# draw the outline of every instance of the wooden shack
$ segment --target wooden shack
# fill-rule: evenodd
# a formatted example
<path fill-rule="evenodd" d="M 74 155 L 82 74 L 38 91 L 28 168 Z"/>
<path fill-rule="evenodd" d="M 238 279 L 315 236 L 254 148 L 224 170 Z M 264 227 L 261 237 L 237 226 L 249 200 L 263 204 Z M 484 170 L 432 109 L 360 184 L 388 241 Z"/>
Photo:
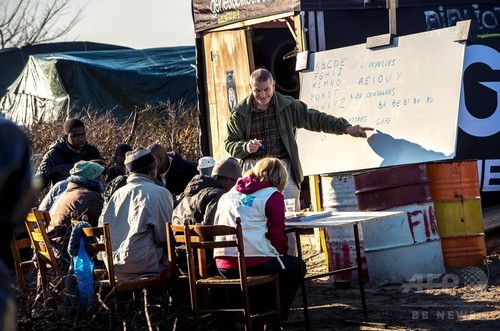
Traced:
<path fill-rule="evenodd" d="M 301 85 L 301 73 L 297 68 L 297 54 L 307 51 L 311 53 L 366 43 L 367 38 L 380 35 L 401 36 L 453 26 L 459 21 L 472 20 L 475 27 L 472 44 L 481 45 L 480 53 L 496 52 L 496 57 L 476 55 L 475 64 L 464 73 L 462 90 L 466 99 L 460 111 L 473 114 L 474 118 L 486 119 L 480 125 L 500 127 L 500 122 L 496 119 L 500 113 L 500 105 L 496 103 L 500 90 L 480 83 L 486 81 L 498 83 L 498 52 L 500 48 L 500 14 L 497 1 L 421 0 L 191 0 L 196 36 L 197 64 L 197 80 L 203 153 L 219 159 L 227 155 L 223 142 L 226 135 L 226 125 L 231 109 L 249 93 L 249 74 L 257 67 L 267 67 L 275 77 L 277 91 L 298 98 Z M 500 192 L 500 150 L 497 146 L 500 139 L 500 129 L 483 135 L 467 129 L 467 125 L 459 122 L 456 155 L 456 159 L 478 159 L 480 164 L 482 197 L 485 205 L 498 203 Z M 311 177 L 302 184 L 304 191 L 312 184 L 311 205 L 316 208 L 320 199 L 316 175 Z"/>

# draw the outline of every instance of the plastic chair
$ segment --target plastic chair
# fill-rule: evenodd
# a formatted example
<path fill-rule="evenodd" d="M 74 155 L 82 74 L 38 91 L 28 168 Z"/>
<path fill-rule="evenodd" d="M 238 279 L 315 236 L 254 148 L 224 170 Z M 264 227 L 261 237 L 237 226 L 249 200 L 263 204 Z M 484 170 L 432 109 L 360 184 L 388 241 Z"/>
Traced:
<path fill-rule="evenodd" d="M 176 244 L 185 243 L 186 249 L 191 305 L 197 329 L 202 328 L 202 318 L 215 313 L 242 313 L 244 317 L 246 330 L 251 330 L 253 320 L 267 316 L 274 315 L 277 322 L 281 321 L 280 308 L 279 278 L 278 274 L 257 276 L 247 276 L 241 222 L 237 217 L 235 227 L 220 225 L 191 225 L 187 223 L 183 226 L 167 224 L 167 239 L 175 240 Z M 240 278 L 228 279 L 221 276 L 208 276 L 206 260 L 206 251 L 221 247 L 236 247 L 238 251 L 239 271 Z M 275 291 L 275 302 L 274 309 L 259 313 L 251 312 L 249 289 L 263 284 L 273 284 Z M 240 292 L 242 303 L 238 308 L 227 303 L 221 307 L 214 307 L 210 298 L 211 292 L 216 289 Z M 224 241 L 216 241 L 216 236 L 229 236 L 234 236 L 234 240 Z M 221 295 L 216 297 L 221 300 Z M 173 247 L 169 243 L 169 248 Z"/>

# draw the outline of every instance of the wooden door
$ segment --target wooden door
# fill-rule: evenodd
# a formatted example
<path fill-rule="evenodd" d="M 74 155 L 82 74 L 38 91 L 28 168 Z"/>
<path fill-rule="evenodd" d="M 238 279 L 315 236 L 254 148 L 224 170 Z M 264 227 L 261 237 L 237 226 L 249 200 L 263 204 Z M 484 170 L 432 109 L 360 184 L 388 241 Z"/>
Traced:
<path fill-rule="evenodd" d="M 249 84 L 249 76 L 254 67 L 253 60 L 253 51 L 251 47 L 250 36 L 249 30 L 240 29 L 238 30 L 232 30 L 213 32 L 207 34 L 203 36 L 204 49 L 206 68 L 206 82 L 208 102 L 209 134 L 209 143 L 211 147 L 211 154 L 217 161 L 229 155 L 224 148 L 224 140 L 227 134 L 227 130 L 226 126 L 230 115 L 230 108 L 232 108 L 250 93 Z"/>

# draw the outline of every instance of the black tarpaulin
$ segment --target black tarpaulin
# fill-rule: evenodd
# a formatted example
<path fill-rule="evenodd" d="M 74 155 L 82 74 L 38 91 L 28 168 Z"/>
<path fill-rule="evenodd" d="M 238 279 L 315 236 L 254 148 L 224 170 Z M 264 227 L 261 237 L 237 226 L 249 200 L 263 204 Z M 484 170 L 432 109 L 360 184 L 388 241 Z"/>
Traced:
<path fill-rule="evenodd" d="M 56 53 L 31 55 L 26 66 L 19 77 L 8 89 L 6 94 L 0 103 L 0 109 L 6 116 L 19 124 L 28 125 L 35 121 L 50 121 L 64 113 L 70 116 L 78 112 L 83 108 L 91 110 L 104 111 L 112 109 L 115 116 L 121 119 L 126 119 L 134 108 L 166 101 L 182 101 L 188 106 L 196 107 L 195 56 L 194 46 L 160 48 L 141 50 L 126 49 L 118 50 Z"/>

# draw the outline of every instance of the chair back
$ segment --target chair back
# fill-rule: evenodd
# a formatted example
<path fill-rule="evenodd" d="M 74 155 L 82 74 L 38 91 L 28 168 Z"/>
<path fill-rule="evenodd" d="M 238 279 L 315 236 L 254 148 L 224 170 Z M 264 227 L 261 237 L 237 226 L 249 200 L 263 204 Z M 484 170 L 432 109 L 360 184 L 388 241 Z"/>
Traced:
<path fill-rule="evenodd" d="M 201 326 L 201 319 L 212 313 L 223 312 L 239 312 L 244 314 L 246 330 L 252 330 L 252 320 L 273 314 L 278 322 L 281 318 L 280 309 L 279 282 L 279 276 L 276 274 L 247 277 L 241 221 L 238 216 L 235 221 L 235 226 L 219 225 L 190 225 L 187 221 L 183 226 L 173 225 L 167 225 L 167 237 L 178 243 L 185 243 L 187 260 L 191 305 L 197 327 Z M 206 251 L 218 248 L 228 248 L 233 247 L 237 250 L 239 278 L 235 279 L 227 279 L 221 276 L 209 276 L 207 270 Z M 259 313 L 252 314 L 250 307 L 249 287 L 259 286 L 264 284 L 273 284 L 275 297 L 275 308 Z M 241 295 L 242 307 L 233 307 L 229 306 L 213 308 L 209 298 L 213 292 L 209 289 L 228 289 L 238 289 Z M 198 288 L 201 292 L 202 303 L 198 303 Z M 183 237 L 181 230 L 183 228 Z"/>
<path fill-rule="evenodd" d="M 180 274 L 178 266 L 178 262 L 179 262 L 177 258 L 176 249 L 178 246 L 185 245 L 186 242 L 184 234 L 184 225 L 178 225 L 166 222 L 167 245 L 168 261 L 170 269 L 172 279 L 176 279 L 179 278 Z"/>
<path fill-rule="evenodd" d="M 51 217 L 49 211 L 39 210 L 37 208 L 33 208 L 32 211 L 34 213 L 41 223 L 45 225 L 45 230 L 48 227 L 51 221 Z"/>
<path fill-rule="evenodd" d="M 41 212 L 34 208 L 33 208 L 26 218 L 25 224 L 28 231 L 37 260 L 40 260 L 40 266 L 50 264 L 58 276 L 60 273 L 58 264 L 51 246 L 51 243 L 46 231 L 46 224 Z"/>
<path fill-rule="evenodd" d="M 114 300 L 116 309 L 118 303 L 115 299 L 117 294 L 133 290 L 137 290 L 157 286 L 161 286 L 165 298 L 169 298 L 166 290 L 168 283 L 168 274 L 164 273 L 157 276 L 145 276 L 134 279 L 126 280 L 122 280 L 116 279 L 113 260 L 113 254 L 111 240 L 111 232 L 109 223 L 105 223 L 101 226 L 91 227 L 82 227 L 82 234 L 86 237 L 96 237 L 97 241 L 85 240 L 85 246 L 87 251 L 97 254 L 101 253 L 105 266 L 105 270 L 94 268 L 94 278 L 96 285 L 101 286 L 109 290 L 103 301 Z M 82 220 L 85 221 L 87 216 L 83 215 Z"/>
<path fill-rule="evenodd" d="M 36 269 L 33 259 L 33 253 L 31 240 L 25 226 L 21 224 L 15 228 L 10 244 L 17 279 L 19 290 L 24 294 L 31 297 L 33 293 L 33 289 L 28 289 L 25 278 L 25 274 Z"/>
<path fill-rule="evenodd" d="M 246 268 L 244 256 L 244 248 L 242 231 L 240 217 L 236 218 L 235 227 L 224 225 L 184 225 L 184 233 L 188 262 L 188 269 L 195 273 L 197 269 L 198 273 L 191 276 L 203 279 L 209 277 L 207 270 L 206 257 L 207 255 L 206 250 L 213 250 L 217 248 L 235 247 L 238 251 L 239 265 L 239 269 L 242 281 L 246 281 Z M 230 240 L 216 240 L 221 236 L 230 237 Z M 195 257 L 198 263 L 198 267 L 196 270 Z M 194 254 L 195 249 L 196 250 L 197 259 Z"/>
<path fill-rule="evenodd" d="M 108 223 L 102 225 L 104 226 L 90 227 L 86 227 L 82 228 L 82 234 L 86 237 L 96 237 L 98 242 L 93 242 L 86 239 L 85 244 L 87 251 L 92 253 L 97 254 L 101 253 L 106 266 L 107 276 L 102 278 L 103 274 L 96 276 L 101 284 L 109 286 L 110 288 L 114 288 L 116 283 L 113 262 L 111 243 L 110 227 Z M 95 269 L 95 273 L 100 271 Z"/>
<path fill-rule="evenodd" d="M 32 245 L 37 262 L 42 282 L 42 286 L 44 301 L 47 302 L 49 295 L 49 285 L 47 280 L 48 274 L 47 275 L 49 269 L 53 270 L 55 279 L 59 279 L 61 277 L 61 273 L 58 262 L 54 254 L 51 244 L 51 242 L 47 234 L 45 220 L 41 211 L 37 210 L 37 208 L 33 208 L 26 218 L 25 223 Z"/>

